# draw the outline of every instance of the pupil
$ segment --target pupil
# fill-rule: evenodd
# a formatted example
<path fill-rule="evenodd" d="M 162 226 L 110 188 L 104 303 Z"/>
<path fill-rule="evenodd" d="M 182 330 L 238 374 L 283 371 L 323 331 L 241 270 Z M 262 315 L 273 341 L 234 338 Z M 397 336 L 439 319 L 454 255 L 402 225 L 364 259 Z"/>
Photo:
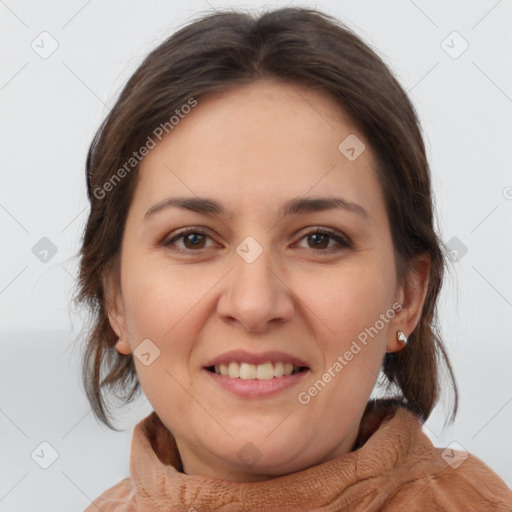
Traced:
<path fill-rule="evenodd" d="M 197 246 L 197 242 L 199 238 L 203 235 L 195 234 L 189 234 L 186 238 L 187 242 L 190 242 L 192 246 Z"/>
<path fill-rule="evenodd" d="M 319 234 L 315 234 L 311 236 L 314 240 L 314 245 L 318 247 L 319 246 L 320 246 L 322 241 L 325 241 L 325 235 Z M 315 243 L 319 241 L 321 242 L 319 243 Z"/>

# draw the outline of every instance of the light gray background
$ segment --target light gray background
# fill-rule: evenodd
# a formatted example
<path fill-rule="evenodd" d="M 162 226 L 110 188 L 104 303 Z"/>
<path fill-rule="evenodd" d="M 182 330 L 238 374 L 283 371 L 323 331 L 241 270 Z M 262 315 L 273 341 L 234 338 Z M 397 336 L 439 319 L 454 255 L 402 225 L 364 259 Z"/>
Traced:
<path fill-rule="evenodd" d="M 115 433 L 95 423 L 79 383 L 76 339 L 83 325 L 83 317 L 69 308 L 77 269 L 77 252 L 88 209 L 84 176 L 85 150 L 123 85 L 148 51 L 197 13 L 211 8 L 242 7 L 262 8 L 262 2 L 241 3 L 197 0 L 188 3 L 162 0 L 142 1 L 100 0 L 46 1 L 0 0 L 0 115 L 1 165 L 0 210 L 1 244 L 0 291 L 0 511 L 82 511 L 97 495 L 127 476 L 132 427 L 151 410 L 143 401 L 123 415 L 124 433 Z M 441 323 L 461 391 L 461 408 L 454 426 L 444 429 L 441 406 L 426 424 L 426 432 L 438 447 L 455 442 L 483 460 L 512 486 L 510 427 L 512 423 L 511 337 L 512 323 L 512 171 L 512 29 L 512 4 L 511 0 L 451 1 L 333 1 L 310 3 L 274 2 L 272 6 L 293 5 L 316 6 L 348 23 L 384 58 L 410 95 L 420 115 L 433 174 L 440 234 L 454 248 L 465 248 L 453 262 L 440 302 Z M 45 440 L 58 452 L 58 459 L 47 469 L 40 468 L 30 455 Z M 55 244 L 58 252 L 44 263 L 31 250 L 45 236 Z M 45 60 L 37 52 L 50 51 L 53 39 L 59 44 L 57 50 Z M 50 462 L 51 450 L 43 446 L 44 459 Z M 460 56 L 465 40 L 470 47 Z"/>

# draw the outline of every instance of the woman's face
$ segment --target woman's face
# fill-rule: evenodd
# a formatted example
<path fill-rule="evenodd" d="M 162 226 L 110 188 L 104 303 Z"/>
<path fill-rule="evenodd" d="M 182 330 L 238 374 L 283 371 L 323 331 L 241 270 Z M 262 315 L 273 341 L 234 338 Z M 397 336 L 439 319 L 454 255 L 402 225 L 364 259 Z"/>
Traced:
<path fill-rule="evenodd" d="M 407 295 L 397 279 L 390 228 L 370 146 L 340 107 L 329 98 L 311 90 L 269 81 L 261 81 L 202 99 L 141 162 L 139 182 L 127 218 L 122 245 L 119 289 L 116 298 L 117 310 L 109 310 L 112 327 L 123 339 L 116 347 L 123 355 L 132 353 L 142 389 L 160 418 L 176 438 L 186 473 L 236 481 L 260 480 L 306 468 L 352 450 L 362 414 L 376 381 L 385 351 L 399 351 L 395 332 L 400 328 L 408 335 L 415 326 L 414 301 L 398 312 Z M 168 202 L 180 198 L 182 206 Z"/>

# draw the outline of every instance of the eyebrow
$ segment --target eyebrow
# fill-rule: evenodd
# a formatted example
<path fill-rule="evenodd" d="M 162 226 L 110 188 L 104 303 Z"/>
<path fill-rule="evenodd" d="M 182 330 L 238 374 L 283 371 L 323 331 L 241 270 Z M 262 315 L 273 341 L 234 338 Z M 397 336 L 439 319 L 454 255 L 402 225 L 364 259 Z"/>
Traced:
<path fill-rule="evenodd" d="M 336 209 L 343 209 L 350 212 L 355 213 L 365 218 L 369 217 L 368 213 L 361 205 L 351 202 L 339 197 L 334 197 L 311 197 L 307 198 L 303 197 L 294 198 L 285 202 L 281 209 L 282 216 L 308 213 Z M 226 210 L 222 204 L 214 199 L 203 197 L 170 197 L 156 204 L 147 210 L 144 216 L 144 220 L 146 220 L 158 212 L 162 211 L 167 208 L 176 207 L 185 209 L 202 214 L 221 215 L 226 215 Z"/>

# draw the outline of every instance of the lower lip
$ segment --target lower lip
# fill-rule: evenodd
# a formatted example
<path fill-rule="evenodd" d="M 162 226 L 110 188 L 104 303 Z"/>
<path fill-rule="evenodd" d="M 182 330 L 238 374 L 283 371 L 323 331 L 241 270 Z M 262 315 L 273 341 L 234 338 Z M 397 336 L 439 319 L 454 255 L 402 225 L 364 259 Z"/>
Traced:
<path fill-rule="evenodd" d="M 241 397 L 264 397 L 274 395 L 299 383 L 309 373 L 309 369 L 289 376 L 276 377 L 266 380 L 248 379 L 232 378 L 220 375 L 205 369 L 203 369 L 210 377 L 214 382 L 223 388 Z"/>

